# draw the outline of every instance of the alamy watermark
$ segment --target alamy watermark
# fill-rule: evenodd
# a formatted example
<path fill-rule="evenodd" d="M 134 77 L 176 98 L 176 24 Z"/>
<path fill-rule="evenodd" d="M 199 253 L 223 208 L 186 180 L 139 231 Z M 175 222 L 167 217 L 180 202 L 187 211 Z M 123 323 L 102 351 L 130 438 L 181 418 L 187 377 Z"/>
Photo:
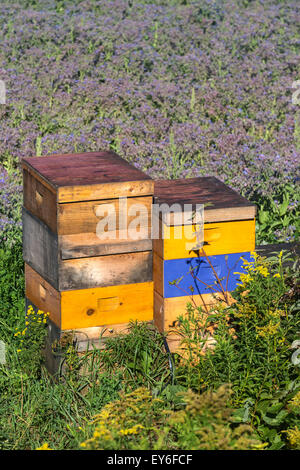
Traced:
<path fill-rule="evenodd" d="M 292 82 L 292 88 L 297 90 L 292 94 L 292 104 L 295 105 L 300 105 L 300 80 L 299 80 Z"/>
<path fill-rule="evenodd" d="M 6 104 L 6 89 L 5 82 L 2 80 L 0 80 L 0 104 Z"/>
<path fill-rule="evenodd" d="M 151 206 L 140 203 L 136 203 L 132 204 L 126 197 L 118 198 L 118 204 L 113 203 L 101 204 L 95 207 L 95 214 L 99 219 L 96 228 L 96 234 L 98 238 L 102 240 L 109 239 L 128 239 L 132 240 L 147 239 L 171 239 L 184 240 L 186 245 L 187 250 L 199 249 L 203 246 L 204 240 L 203 230 L 204 220 L 204 204 L 199 204 L 195 205 L 189 204 L 174 204 L 170 206 L 167 204 L 152 204 Z"/>

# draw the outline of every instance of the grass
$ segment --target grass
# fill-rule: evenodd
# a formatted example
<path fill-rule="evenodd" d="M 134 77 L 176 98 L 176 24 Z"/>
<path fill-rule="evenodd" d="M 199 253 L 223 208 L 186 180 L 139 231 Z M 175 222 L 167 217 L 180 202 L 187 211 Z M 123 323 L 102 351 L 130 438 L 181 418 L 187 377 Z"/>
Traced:
<path fill-rule="evenodd" d="M 162 336 L 154 329 L 143 323 L 132 323 L 130 334 L 109 339 L 106 349 L 89 351 L 79 357 L 71 344 L 65 348 L 65 366 L 63 374 L 54 380 L 45 369 L 39 352 L 45 329 L 42 322 L 27 326 L 30 330 L 27 334 L 15 336 L 15 332 L 24 329 L 23 268 L 20 241 L 2 246 L 2 266 L 6 268 L 0 283 L 2 298 L 1 308 L 0 337 L 6 344 L 6 362 L 0 369 L 0 449 L 36 449 L 46 443 L 53 449 L 72 449 L 87 448 L 152 449 L 227 448 L 267 449 L 298 448 L 297 431 L 300 423 L 298 407 L 291 404 L 299 394 L 299 368 L 291 363 L 291 346 L 300 330 L 299 305 L 297 301 L 296 270 L 282 272 L 282 278 L 273 275 L 281 269 L 280 260 L 264 269 L 260 268 L 249 284 L 244 286 L 249 292 L 246 297 L 241 296 L 242 288 L 236 292 L 237 303 L 234 308 L 220 307 L 205 324 L 201 323 L 204 312 L 189 308 L 190 314 L 177 324 L 185 344 L 186 354 L 170 356 L 166 351 Z M 201 354 L 206 327 L 212 328 L 217 339 L 217 346 L 211 353 Z M 226 400 L 214 408 L 203 408 L 201 400 L 205 401 L 206 393 L 223 394 L 226 386 Z M 128 406 L 137 406 L 135 415 L 125 414 L 121 421 L 119 408 Z M 199 408 L 190 413 L 199 399 Z M 210 436 L 210 440 L 201 439 L 201 435 Z M 108 437 L 104 441 L 101 432 Z M 112 416 L 109 421 L 104 416 Z"/>

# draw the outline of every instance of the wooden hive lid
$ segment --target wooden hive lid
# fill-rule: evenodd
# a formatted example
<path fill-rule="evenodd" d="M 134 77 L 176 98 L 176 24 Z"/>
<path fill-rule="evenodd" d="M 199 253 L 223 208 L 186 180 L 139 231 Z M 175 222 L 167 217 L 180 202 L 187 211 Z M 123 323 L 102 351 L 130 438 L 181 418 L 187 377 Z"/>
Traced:
<path fill-rule="evenodd" d="M 160 205 L 165 204 L 171 205 L 178 204 L 184 210 L 184 204 L 191 204 L 193 212 L 196 208 L 196 204 L 204 204 L 204 223 L 215 222 L 254 219 L 256 211 L 256 206 L 223 183 L 215 177 L 198 177 L 193 178 L 170 180 L 155 180 L 154 202 Z M 166 225 L 176 225 L 172 212 L 166 220 Z"/>
<path fill-rule="evenodd" d="M 52 191 L 56 193 L 58 202 L 71 202 L 98 199 L 105 199 L 129 196 L 135 196 L 152 195 L 154 190 L 154 181 L 148 176 L 112 151 L 100 151 L 75 154 L 50 155 L 43 157 L 37 157 L 23 158 L 22 163 L 23 167 Z"/>

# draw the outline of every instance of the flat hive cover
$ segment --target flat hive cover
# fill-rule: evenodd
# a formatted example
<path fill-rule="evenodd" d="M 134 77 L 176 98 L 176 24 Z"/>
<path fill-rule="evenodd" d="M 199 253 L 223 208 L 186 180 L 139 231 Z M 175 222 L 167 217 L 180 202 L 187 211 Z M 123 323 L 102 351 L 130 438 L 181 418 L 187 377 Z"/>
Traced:
<path fill-rule="evenodd" d="M 251 219 L 255 217 L 256 208 L 254 204 L 250 202 L 216 178 L 214 177 L 198 177 L 193 178 L 170 180 L 155 180 L 154 197 L 155 202 L 159 204 L 167 204 L 170 206 L 173 204 L 179 204 L 183 210 L 185 204 L 191 204 L 194 211 L 197 204 L 204 204 L 204 222 L 214 222 Z M 172 225 L 172 216 L 167 223 Z"/>
<path fill-rule="evenodd" d="M 83 187 L 99 185 L 104 189 L 102 185 L 115 184 L 115 190 L 119 183 L 119 196 L 136 195 L 137 189 L 134 184 L 126 186 L 126 183 L 135 182 L 145 182 L 140 187 L 140 195 L 153 194 L 153 181 L 148 175 L 137 169 L 132 165 L 112 151 L 101 151 L 76 154 L 50 155 L 43 157 L 39 157 L 23 158 L 22 164 L 24 168 L 50 187 L 58 192 L 58 202 L 65 202 L 80 199 L 80 192 L 84 200 L 89 197 L 97 197 L 101 196 L 101 192 L 90 191 L 90 196 L 81 192 L 79 187 Z M 74 192 L 71 188 L 77 188 Z"/>

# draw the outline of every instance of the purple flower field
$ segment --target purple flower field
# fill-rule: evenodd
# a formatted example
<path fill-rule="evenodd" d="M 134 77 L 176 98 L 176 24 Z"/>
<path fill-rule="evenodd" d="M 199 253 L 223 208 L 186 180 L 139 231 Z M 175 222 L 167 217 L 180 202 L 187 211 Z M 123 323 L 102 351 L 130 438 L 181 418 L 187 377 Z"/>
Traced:
<path fill-rule="evenodd" d="M 187 0 L 37 1 L 1 2 L 0 23 L 0 79 L 5 82 L 7 91 L 6 104 L 0 104 L 0 230 L 4 239 L 12 227 L 19 225 L 22 186 L 18 165 L 21 157 L 28 156 L 112 149 L 154 178 L 172 178 L 202 175 L 214 175 L 259 205 L 258 225 L 258 242 L 290 241 L 297 236 L 297 198 L 299 193 L 297 175 L 300 159 L 300 104 L 292 104 L 293 83 L 300 79 L 299 62 L 300 39 L 299 26 L 300 3 L 296 0 L 216 0 Z"/>

